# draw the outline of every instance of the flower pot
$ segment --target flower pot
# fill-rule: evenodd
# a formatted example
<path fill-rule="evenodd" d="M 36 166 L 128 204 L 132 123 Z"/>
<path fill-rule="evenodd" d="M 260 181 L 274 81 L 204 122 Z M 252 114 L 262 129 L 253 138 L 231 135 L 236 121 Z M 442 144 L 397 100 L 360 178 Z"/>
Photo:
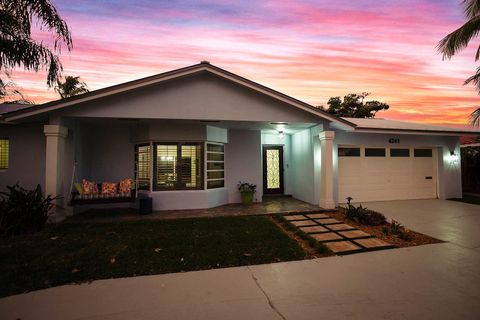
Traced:
<path fill-rule="evenodd" d="M 243 206 L 244 205 L 250 205 L 254 202 L 253 201 L 254 192 L 250 192 L 246 191 L 245 192 L 241 192 L 241 197 Z"/>

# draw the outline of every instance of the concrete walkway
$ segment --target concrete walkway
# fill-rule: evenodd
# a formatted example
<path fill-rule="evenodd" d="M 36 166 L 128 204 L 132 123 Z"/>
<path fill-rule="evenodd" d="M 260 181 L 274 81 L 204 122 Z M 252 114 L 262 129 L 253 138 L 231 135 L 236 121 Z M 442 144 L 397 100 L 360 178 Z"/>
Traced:
<path fill-rule="evenodd" d="M 453 237 L 454 242 L 320 259 L 285 263 L 121 279 L 96 281 L 90 284 L 64 286 L 0 299 L 0 319 L 63 319 L 288 319 L 478 319 L 480 315 L 480 253 L 475 246 L 477 236 L 467 231 L 465 237 Z M 453 211 L 462 213 L 455 217 L 445 218 L 436 210 L 424 210 L 416 204 L 416 214 L 410 212 L 396 218 L 407 226 L 421 232 L 413 222 L 418 219 L 418 227 L 428 229 L 423 221 L 440 221 L 432 231 L 452 237 L 453 230 L 441 227 L 443 220 L 448 227 L 456 219 L 476 223 L 475 228 L 480 231 L 480 207 L 466 207 L 461 203 L 453 202 Z M 386 215 L 395 215 L 393 210 Z"/>

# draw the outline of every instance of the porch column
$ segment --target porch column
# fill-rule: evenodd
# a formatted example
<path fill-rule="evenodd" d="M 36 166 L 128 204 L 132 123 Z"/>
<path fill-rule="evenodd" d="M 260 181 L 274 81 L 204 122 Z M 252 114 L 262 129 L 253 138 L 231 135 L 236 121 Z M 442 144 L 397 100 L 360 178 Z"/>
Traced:
<path fill-rule="evenodd" d="M 45 195 L 62 196 L 63 180 L 63 167 L 64 159 L 65 139 L 68 134 L 68 129 L 59 125 L 44 125 L 44 133 L 46 137 L 46 155 L 45 186 Z M 57 205 L 62 204 L 61 200 L 57 200 Z"/>
<path fill-rule="evenodd" d="M 335 132 L 333 131 L 322 131 L 319 135 L 321 146 L 321 158 L 320 197 L 320 201 L 319 206 L 326 209 L 331 209 L 335 208 L 335 203 L 333 197 L 333 154 L 333 143 Z"/>

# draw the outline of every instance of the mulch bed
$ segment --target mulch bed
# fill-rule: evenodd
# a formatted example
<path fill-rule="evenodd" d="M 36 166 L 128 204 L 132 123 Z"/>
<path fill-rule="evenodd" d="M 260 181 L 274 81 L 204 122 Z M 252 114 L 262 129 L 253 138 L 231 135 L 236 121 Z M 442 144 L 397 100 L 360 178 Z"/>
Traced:
<path fill-rule="evenodd" d="M 407 241 L 401 239 L 396 235 L 390 234 L 386 235 L 382 232 L 382 228 L 386 227 L 390 228 L 391 223 L 387 222 L 384 224 L 376 226 L 371 226 L 362 224 L 352 220 L 347 219 L 344 214 L 338 211 L 333 211 L 329 212 L 324 212 L 333 218 L 343 222 L 352 226 L 358 229 L 368 233 L 378 238 L 398 247 L 409 247 L 430 244 L 438 243 L 442 243 L 443 241 L 431 237 L 411 230 L 405 227 L 405 232 L 410 236 L 411 240 Z"/>

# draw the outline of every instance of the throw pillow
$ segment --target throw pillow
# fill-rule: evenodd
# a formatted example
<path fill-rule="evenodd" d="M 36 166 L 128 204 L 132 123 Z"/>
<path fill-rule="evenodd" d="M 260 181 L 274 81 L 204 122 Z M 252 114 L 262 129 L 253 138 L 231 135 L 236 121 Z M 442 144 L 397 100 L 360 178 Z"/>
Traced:
<path fill-rule="evenodd" d="M 133 185 L 133 179 L 129 178 L 127 179 L 121 180 L 119 184 L 119 189 L 120 193 L 125 194 L 130 193 L 131 190 Z"/>

